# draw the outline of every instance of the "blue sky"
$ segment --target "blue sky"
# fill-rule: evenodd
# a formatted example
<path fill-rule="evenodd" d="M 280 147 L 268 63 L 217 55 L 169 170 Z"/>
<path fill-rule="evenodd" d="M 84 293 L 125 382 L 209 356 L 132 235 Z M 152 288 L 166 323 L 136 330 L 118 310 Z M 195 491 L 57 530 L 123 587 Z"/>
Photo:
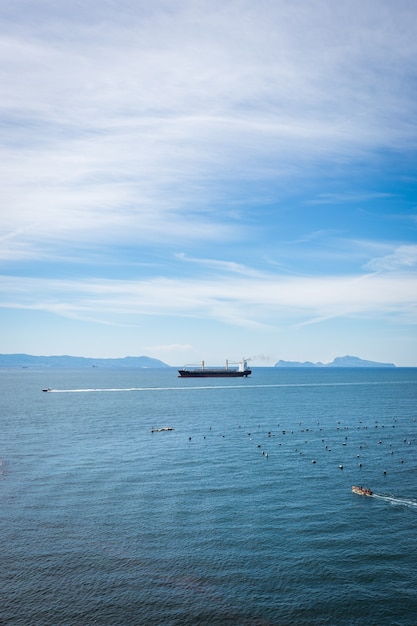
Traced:
<path fill-rule="evenodd" d="M 349 354 L 404 366 L 417 366 L 417 44 L 415 33 L 417 6 L 412 0 L 258 0 L 177 0 L 132 1 L 124 0 L 3 0 L 0 6 L 2 96 L 0 100 L 1 150 L 0 275 L 1 352 L 116 357 L 146 354 L 176 366 L 205 359 L 210 364 L 252 356 L 252 365 L 271 365 L 280 359 L 330 362 L 335 356 Z"/>

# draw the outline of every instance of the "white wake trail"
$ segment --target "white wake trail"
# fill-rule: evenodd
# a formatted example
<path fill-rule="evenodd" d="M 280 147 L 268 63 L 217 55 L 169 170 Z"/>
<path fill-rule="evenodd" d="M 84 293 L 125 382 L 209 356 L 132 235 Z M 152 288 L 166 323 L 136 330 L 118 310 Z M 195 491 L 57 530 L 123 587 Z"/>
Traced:
<path fill-rule="evenodd" d="M 373 493 L 373 497 L 386 501 L 394 505 L 405 506 L 417 509 L 417 500 L 413 499 L 404 498 L 378 494 Z"/>

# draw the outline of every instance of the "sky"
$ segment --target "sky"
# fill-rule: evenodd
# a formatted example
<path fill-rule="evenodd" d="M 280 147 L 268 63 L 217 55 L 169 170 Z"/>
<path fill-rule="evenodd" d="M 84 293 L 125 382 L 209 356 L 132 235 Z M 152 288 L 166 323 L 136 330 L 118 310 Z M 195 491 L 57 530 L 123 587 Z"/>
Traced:
<path fill-rule="evenodd" d="M 213 365 L 248 357 L 252 366 L 273 366 L 278 360 L 326 362 L 347 354 L 403 366 L 417 366 L 417 4 L 412 0 L 163 0 L 2 0 L 0 7 L 1 96 L 0 101 L 0 352 L 98 357 L 151 356 L 174 366 L 202 361 Z"/>

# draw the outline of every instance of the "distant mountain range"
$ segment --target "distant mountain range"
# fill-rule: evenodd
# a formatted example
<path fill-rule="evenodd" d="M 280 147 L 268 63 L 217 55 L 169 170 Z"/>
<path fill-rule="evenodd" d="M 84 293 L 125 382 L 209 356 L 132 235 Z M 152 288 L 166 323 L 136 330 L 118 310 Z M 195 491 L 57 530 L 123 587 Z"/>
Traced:
<path fill-rule="evenodd" d="M 313 368 L 336 367 L 353 367 L 357 368 L 372 367 L 385 367 L 392 368 L 397 367 L 392 363 L 383 363 L 361 359 L 355 356 L 345 356 L 341 357 L 336 357 L 331 363 L 325 364 L 319 362 L 315 363 L 307 361 L 306 362 L 286 361 L 281 360 L 276 363 L 274 367 L 293 368 L 300 367 L 307 368 L 305 367 Z"/>
<path fill-rule="evenodd" d="M 104 368 L 138 368 L 142 369 L 157 368 L 161 369 L 172 367 L 159 360 L 145 356 L 117 358 L 92 358 L 63 355 L 59 356 L 36 356 L 25 354 L 0 354 L 0 368 L 32 368 L 43 369 L 47 368 L 72 369 L 97 367 Z M 321 363 L 288 361 L 281 360 L 276 363 L 274 367 L 289 368 L 314 368 L 337 367 L 397 367 L 392 363 L 386 363 L 364 360 L 354 356 L 335 357 L 331 363 L 325 364 Z"/>
<path fill-rule="evenodd" d="M 64 356 L 35 356 L 24 354 L 0 354 L 0 368 L 55 368 L 66 369 L 99 367 L 104 368 L 168 368 L 170 366 L 159 360 L 145 356 L 117 358 L 90 358 L 62 355 Z"/>

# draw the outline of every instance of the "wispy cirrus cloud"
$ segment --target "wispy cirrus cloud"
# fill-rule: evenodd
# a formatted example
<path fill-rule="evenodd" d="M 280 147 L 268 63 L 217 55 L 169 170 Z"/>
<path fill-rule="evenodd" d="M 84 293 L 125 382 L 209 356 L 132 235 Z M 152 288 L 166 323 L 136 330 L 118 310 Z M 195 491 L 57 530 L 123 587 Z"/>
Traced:
<path fill-rule="evenodd" d="M 227 261 L 215 259 L 192 257 L 183 253 L 178 253 L 174 256 L 180 260 L 190 264 L 194 264 L 207 269 L 210 271 L 232 273 L 255 277 L 261 277 L 264 275 L 261 271 L 251 268 L 246 265 L 232 261 Z"/>
<path fill-rule="evenodd" d="M 386 317 L 408 319 L 410 323 L 417 323 L 417 277 L 413 274 L 371 274 L 359 276 L 284 277 L 267 275 L 252 277 L 225 276 L 220 273 L 210 279 L 174 279 L 161 278 L 132 281 L 97 280 L 61 281 L 56 280 L 0 277 L 0 287 L 4 295 L 1 307 L 43 310 L 59 315 L 118 324 L 132 325 L 137 316 L 182 316 L 216 320 L 235 326 L 269 325 L 273 327 L 282 323 L 303 324 L 335 317 L 365 317 L 382 318 Z"/>
<path fill-rule="evenodd" d="M 350 158 L 381 147 L 417 143 L 417 127 L 413 125 L 414 93 L 403 89 L 403 76 L 411 69 L 417 46 L 410 33 L 406 3 L 394 11 L 388 3 L 367 3 L 358 19 L 352 3 L 342 2 L 329 13 L 327 2 L 291 5 L 281 2 L 259 8 L 244 0 L 230 5 L 186 2 L 168 11 L 164 3 L 156 2 L 151 11 L 142 3 L 113 5 L 90 3 L 77 18 L 66 4 L 59 10 L 46 1 L 35 6 L 19 1 L 3 10 L 4 28 L 0 57 L 7 75 L 0 112 L 4 120 L 2 160 L 6 164 L 0 181 L 5 194 L 3 218 L 6 230 L 15 231 L 35 215 L 39 225 L 32 235 L 33 242 L 59 240 L 60 244 L 81 238 L 104 241 L 134 237 L 162 241 L 191 232 L 193 237 L 207 240 L 218 235 L 233 239 L 233 231 L 223 216 L 211 208 L 223 199 L 216 181 L 251 179 L 290 178 L 329 159 Z M 324 193 L 318 201 L 329 202 L 333 197 Z M 384 63 L 384 80 L 380 75 L 380 62 Z M 377 23 L 370 29 L 368 18 Z"/>
<path fill-rule="evenodd" d="M 376 271 L 387 271 L 394 272 L 400 270 L 410 270 L 417 269 L 417 245 L 399 245 L 392 253 L 379 257 L 374 258 L 366 263 L 365 268 Z"/>
<path fill-rule="evenodd" d="M 316 198 L 308 201 L 308 204 L 314 205 L 323 204 L 336 204 L 369 202 L 371 200 L 383 200 L 392 197 L 392 194 L 383 192 L 361 193 L 349 191 L 344 193 L 325 193 L 321 194 Z"/>

